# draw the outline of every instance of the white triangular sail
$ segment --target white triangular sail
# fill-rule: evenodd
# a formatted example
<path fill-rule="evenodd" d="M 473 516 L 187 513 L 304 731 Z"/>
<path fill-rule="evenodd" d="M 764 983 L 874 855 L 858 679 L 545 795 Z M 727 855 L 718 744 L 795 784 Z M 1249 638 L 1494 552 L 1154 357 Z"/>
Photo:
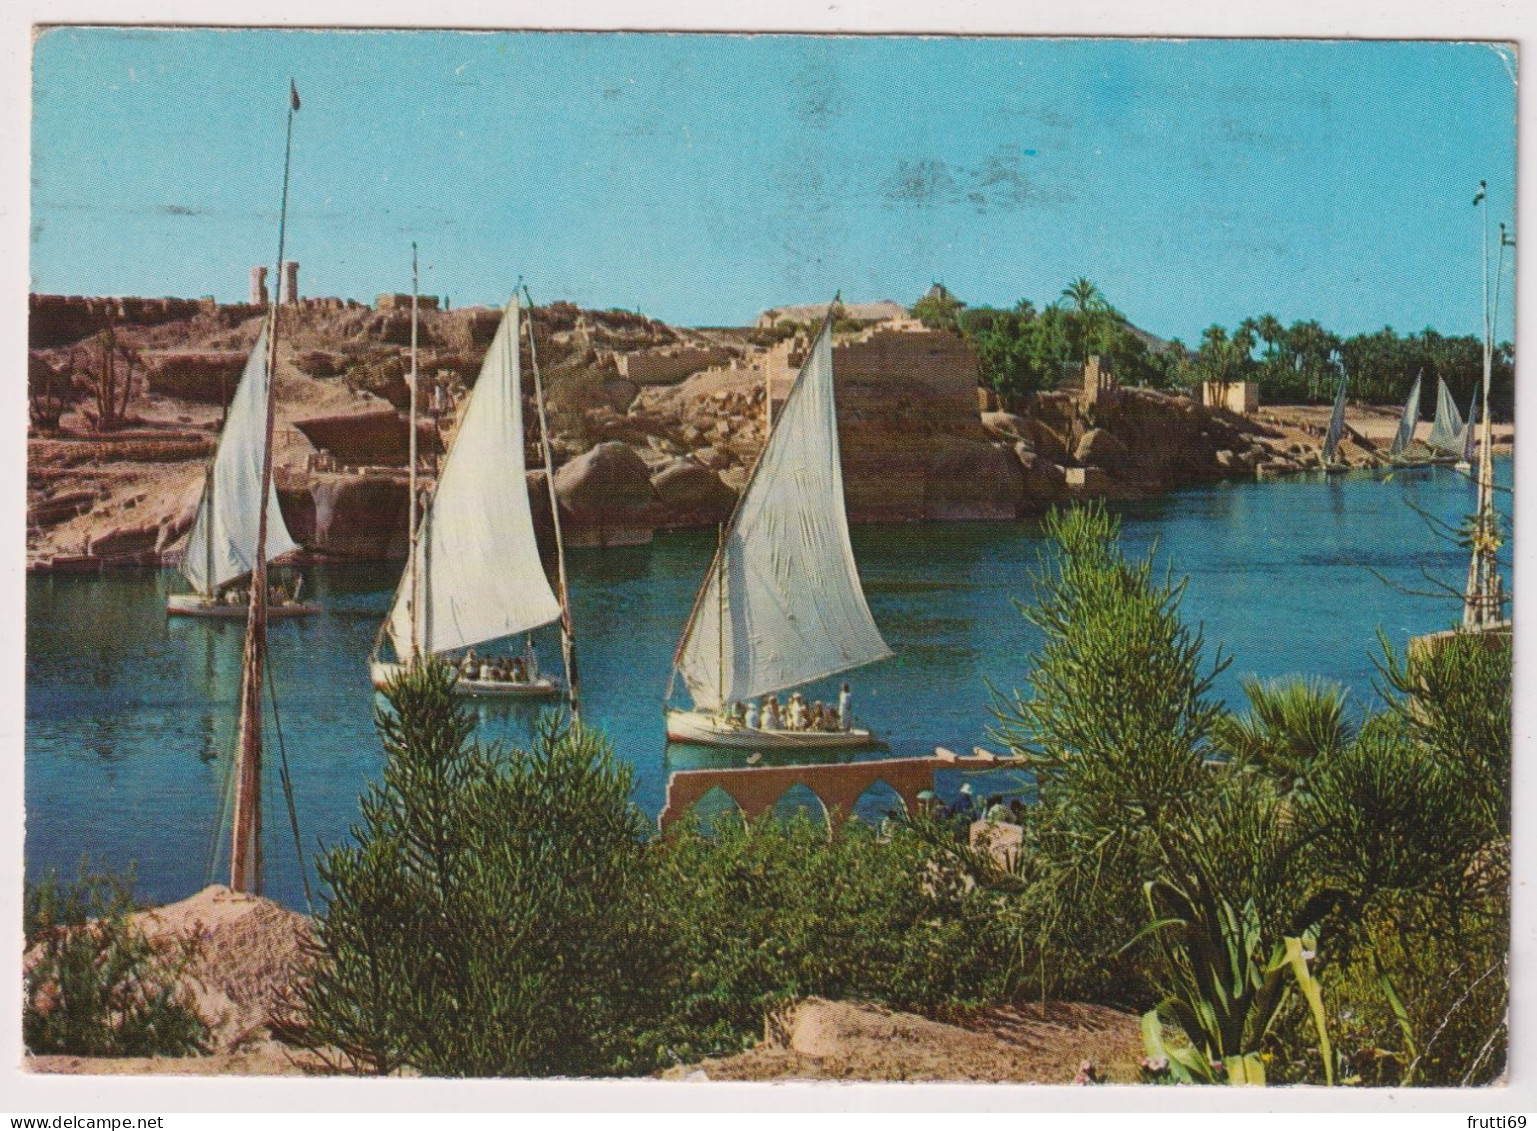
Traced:
<path fill-rule="evenodd" d="M 1332 410 L 1329 427 L 1323 444 L 1322 459 L 1326 465 L 1333 463 L 1344 428 L 1344 416 L 1346 401 L 1347 377 L 1341 376 Z"/>
<path fill-rule="evenodd" d="M 181 571 L 200 595 L 209 596 L 223 585 L 255 569 L 257 532 L 260 515 L 262 467 L 269 401 L 266 356 L 269 330 L 265 322 L 246 364 L 228 411 L 216 454 L 181 561 Z M 284 524 L 274 481 L 268 490 L 266 554 L 268 561 L 299 548 Z"/>
<path fill-rule="evenodd" d="M 1464 423 L 1452 397 L 1451 392 L 1443 377 L 1439 382 L 1436 414 L 1428 440 L 1430 446 L 1448 455 L 1461 455 L 1463 450 L 1463 433 Z"/>
<path fill-rule="evenodd" d="M 865 599 L 852 550 L 845 508 L 834 395 L 830 326 L 824 325 L 790 393 L 725 535 L 718 557 L 699 593 L 676 663 L 697 708 L 706 710 L 768 694 L 889 657 L 890 651 L 874 622 Z"/>
<path fill-rule="evenodd" d="M 403 659 L 427 653 L 441 653 L 528 631 L 557 619 L 561 613 L 539 557 L 526 483 L 519 338 L 520 308 L 514 296 L 492 342 L 408 560 L 387 625 L 396 654 Z"/>
<path fill-rule="evenodd" d="M 1460 456 L 1463 461 L 1470 463 L 1474 460 L 1478 445 L 1478 421 L 1480 390 L 1479 385 L 1475 383 L 1468 414 L 1460 435 Z"/>
<path fill-rule="evenodd" d="M 1419 419 L 1422 377 L 1417 375 L 1405 404 L 1399 424 L 1390 448 L 1390 455 L 1397 456 L 1403 453 L 1413 441 L 1415 430 Z"/>

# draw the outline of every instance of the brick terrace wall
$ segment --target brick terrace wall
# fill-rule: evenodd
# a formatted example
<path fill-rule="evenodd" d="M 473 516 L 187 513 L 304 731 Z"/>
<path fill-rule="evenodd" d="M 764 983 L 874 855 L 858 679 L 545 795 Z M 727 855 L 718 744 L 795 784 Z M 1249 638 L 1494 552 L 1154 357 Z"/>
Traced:
<path fill-rule="evenodd" d="M 942 332 L 920 333 L 876 329 L 853 341 L 834 344 L 834 369 L 847 507 L 856 521 L 915 519 L 924 516 L 926 479 L 941 436 L 986 440 L 978 415 L 976 354 L 960 337 Z"/>
<path fill-rule="evenodd" d="M 681 349 L 619 353 L 614 358 L 619 376 L 637 384 L 674 384 L 699 371 L 727 363 L 734 355 L 727 349 L 689 347 Z"/>

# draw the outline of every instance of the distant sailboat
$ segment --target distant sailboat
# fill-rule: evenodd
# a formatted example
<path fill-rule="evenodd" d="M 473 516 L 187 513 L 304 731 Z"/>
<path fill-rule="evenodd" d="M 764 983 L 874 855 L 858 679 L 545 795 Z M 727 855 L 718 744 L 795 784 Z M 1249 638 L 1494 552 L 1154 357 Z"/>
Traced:
<path fill-rule="evenodd" d="M 1347 377 L 1342 374 L 1339 381 L 1336 397 L 1334 401 L 1329 427 L 1321 451 L 1321 462 L 1325 471 L 1344 470 L 1344 465 L 1335 462 L 1338 446 L 1344 431 L 1344 418 L 1346 402 Z"/>
<path fill-rule="evenodd" d="M 724 527 L 717 554 L 699 590 L 675 656 L 673 678 L 681 675 L 693 700 L 693 710 L 664 709 L 669 740 L 759 750 L 855 747 L 874 744 L 872 733 L 840 717 L 837 729 L 805 729 L 761 724 L 750 727 L 733 713 L 733 707 L 892 656 L 873 620 L 860 583 L 845 511 L 834 393 L 830 319 L 825 321 L 790 391 L 729 523 Z"/>
<path fill-rule="evenodd" d="M 494 337 L 432 497 L 423 512 L 389 616 L 382 627 L 370 666 L 372 684 L 382 688 L 411 662 L 425 655 L 444 655 L 531 631 L 564 618 L 562 605 L 553 592 L 540 559 L 527 491 L 520 355 L 521 304 L 514 295 Z M 542 697 L 560 693 L 562 681 L 539 672 L 530 641 L 522 656 L 502 662 L 460 660 L 459 694 L 510 697 Z M 380 659 L 380 645 L 387 634 L 397 657 L 393 662 Z"/>
<path fill-rule="evenodd" d="M 1417 375 L 1405 404 L 1396 433 L 1389 449 L 1389 455 L 1396 462 L 1403 459 L 1405 453 L 1414 442 L 1414 434 L 1419 420 L 1422 382 L 1422 375 Z"/>
<path fill-rule="evenodd" d="M 1436 414 L 1427 443 L 1442 457 L 1462 458 L 1465 448 L 1465 423 L 1452 397 L 1450 390 L 1443 377 L 1439 382 Z"/>
<path fill-rule="evenodd" d="M 248 616 L 248 602 L 233 584 L 253 573 L 256 566 L 258 530 L 263 505 L 267 509 L 266 556 L 267 562 L 299 548 L 285 526 L 274 483 L 269 482 L 264 501 L 262 488 L 263 456 L 269 425 L 269 325 L 264 322 L 231 402 L 214 459 L 207 468 L 201 500 L 182 555 L 180 570 L 194 588 L 193 594 L 171 594 L 167 600 L 167 612 L 172 615 L 242 619 Z M 297 593 L 271 596 L 265 609 L 268 617 L 296 617 L 320 612 L 319 604 L 299 601 Z"/>
<path fill-rule="evenodd" d="M 1478 437 L 1479 386 L 1475 384 L 1466 421 L 1462 433 L 1462 450 L 1456 468 L 1461 471 L 1471 471 L 1477 452 L 1479 442 Z"/>

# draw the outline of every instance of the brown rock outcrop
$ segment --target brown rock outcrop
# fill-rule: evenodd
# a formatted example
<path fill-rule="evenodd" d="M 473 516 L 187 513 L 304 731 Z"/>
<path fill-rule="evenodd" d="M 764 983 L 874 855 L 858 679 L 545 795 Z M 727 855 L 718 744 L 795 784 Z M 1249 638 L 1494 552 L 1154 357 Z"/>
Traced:
<path fill-rule="evenodd" d="M 1092 428 L 1085 432 L 1077 443 L 1074 453 L 1076 460 L 1082 464 L 1100 466 L 1113 471 L 1125 466 L 1129 456 L 1127 445 L 1116 435 L 1104 428 Z"/>
<path fill-rule="evenodd" d="M 931 450 L 925 481 L 923 518 L 942 520 L 982 520 L 1013 519 L 1017 514 L 1023 490 L 1021 466 L 1008 448 L 987 441 L 951 436 L 936 437 Z"/>
<path fill-rule="evenodd" d="M 316 476 L 311 492 L 314 510 L 312 538 L 306 544 L 309 549 L 331 556 L 372 560 L 404 559 L 406 548 L 408 486 L 404 478 L 328 474 Z"/>
<path fill-rule="evenodd" d="M 563 533 L 568 547 L 635 545 L 650 542 L 654 531 L 653 505 L 655 500 L 649 468 L 634 449 L 621 442 L 604 442 L 557 470 L 555 477 L 555 490 L 563 509 Z"/>
<path fill-rule="evenodd" d="M 727 520 L 734 506 L 737 495 L 721 481 L 715 472 L 688 459 L 675 459 L 661 466 L 651 477 L 652 486 L 665 515 L 667 525 L 696 525 L 718 523 Z"/>
<path fill-rule="evenodd" d="M 227 404 L 237 387 L 247 359 L 246 351 L 159 351 L 143 353 L 148 391 L 153 394 L 208 404 Z"/>

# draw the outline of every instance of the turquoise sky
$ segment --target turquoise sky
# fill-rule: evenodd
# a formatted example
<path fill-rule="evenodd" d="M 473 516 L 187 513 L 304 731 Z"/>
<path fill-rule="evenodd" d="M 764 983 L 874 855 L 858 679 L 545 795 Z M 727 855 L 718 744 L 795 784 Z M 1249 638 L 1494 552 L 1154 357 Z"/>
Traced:
<path fill-rule="evenodd" d="M 447 293 L 455 305 L 503 301 L 521 273 L 537 299 L 634 308 L 682 324 L 741 324 L 769 305 L 844 298 L 913 300 L 935 279 L 971 303 L 1050 302 L 1073 276 L 1088 275 L 1138 326 L 1193 342 L 1206 325 L 1266 312 L 1351 333 L 1383 326 L 1475 333 L 1480 317 L 1478 180 L 1489 180 L 1493 221 L 1511 220 L 1515 169 L 1515 60 L 1507 49 L 1448 43 L 1055 40 L 55 29 L 38 40 L 34 56 L 33 289 L 45 292 L 244 297 L 248 266 L 274 260 L 288 76 L 299 85 L 288 248 L 301 265 L 301 292 L 359 298 L 409 287 L 409 241 L 421 243 L 425 293 Z"/>

